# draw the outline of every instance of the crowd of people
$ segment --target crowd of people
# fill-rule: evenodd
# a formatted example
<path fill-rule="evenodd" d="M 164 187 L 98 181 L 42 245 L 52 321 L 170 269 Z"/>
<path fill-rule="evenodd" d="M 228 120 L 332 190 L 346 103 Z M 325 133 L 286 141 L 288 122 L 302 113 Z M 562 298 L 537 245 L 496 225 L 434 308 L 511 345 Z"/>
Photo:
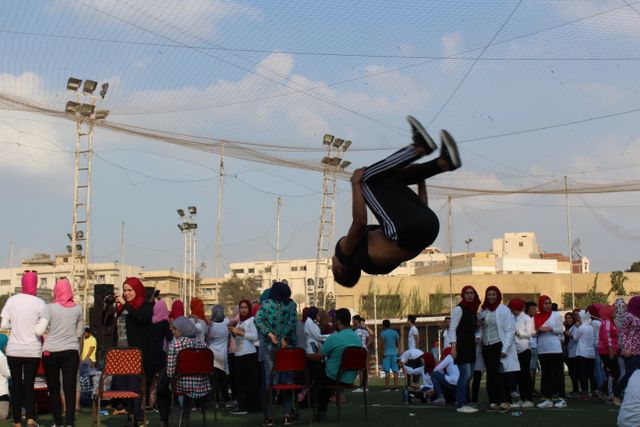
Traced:
<path fill-rule="evenodd" d="M 437 405 L 455 404 L 459 413 L 475 413 L 479 411 L 478 399 L 481 377 L 486 374 L 487 412 L 507 412 L 514 408 L 566 408 L 568 397 L 585 401 L 602 399 L 620 407 L 619 426 L 640 426 L 640 370 L 640 296 L 632 296 L 627 304 L 623 298 L 618 298 L 613 305 L 596 304 L 561 315 L 548 296 L 542 295 L 536 303 L 514 298 L 504 305 L 501 292 L 495 285 L 487 288 L 482 302 L 473 286 L 465 286 L 461 292 L 461 300 L 446 320 L 447 328 L 441 335 L 444 344 L 440 362 L 436 364 L 437 352 L 423 352 L 412 345 L 417 339 L 413 330 L 415 317 L 409 316 L 408 350 L 398 357 L 407 378 L 408 388 L 405 392 L 405 400 L 408 396 Z M 385 337 L 383 331 L 383 370 L 397 378 L 398 367 L 389 360 L 397 355 L 396 345 Z M 535 375 L 539 368 L 541 374 L 540 391 L 534 390 Z M 565 364 L 567 368 L 571 391 L 565 392 Z M 388 328 L 388 321 L 383 321 L 384 331 Z M 536 403 L 533 396 L 537 396 L 541 399 Z"/>
<path fill-rule="evenodd" d="M 619 426 L 637 425 L 640 414 L 640 322 L 640 296 L 616 300 L 615 305 L 596 304 L 561 315 L 548 296 L 542 295 L 536 303 L 514 298 L 504 305 L 501 291 L 493 285 L 487 288 L 482 302 L 474 287 L 465 285 L 440 337 L 441 345 L 423 353 L 415 315 L 408 318 L 407 350 L 400 355 L 400 336 L 386 319 L 379 337 L 382 348 L 382 368 L 386 373 L 385 392 L 398 389 L 398 372 L 402 368 L 408 380 L 402 396 L 439 406 L 454 405 L 460 413 L 477 413 L 481 376 L 486 375 L 487 412 L 507 412 L 513 408 L 566 408 L 569 397 L 583 400 L 602 399 L 620 407 Z M 304 348 L 312 386 L 294 398 L 289 392 L 281 396 L 285 426 L 297 422 L 296 401 L 314 400 L 319 422 L 325 418 L 331 393 L 327 385 L 335 382 L 344 349 L 350 346 L 369 348 L 375 334 L 358 315 L 352 317 L 347 309 L 327 311 L 306 306 L 300 318 L 288 284 L 277 281 L 254 301 L 243 299 L 232 310 L 216 304 L 207 319 L 201 299 L 191 298 L 187 317 L 183 302 L 176 299 L 169 308 L 163 299 L 148 299 L 142 282 L 137 277 L 126 278 L 120 295 L 116 297 L 113 346 L 141 348 L 146 391 L 143 395 L 140 376 L 113 377 L 110 390 L 131 390 L 139 392 L 140 398 L 110 403 L 127 414 L 128 426 L 143 425 L 145 410 L 157 409 L 163 426 L 168 425 L 171 408 L 176 406 L 181 425 L 189 425 L 192 407 L 212 398 L 236 416 L 263 411 L 265 427 L 275 425 L 274 396 L 269 387 L 277 350 L 294 347 Z M 12 413 L 14 427 L 21 426 L 23 414 L 28 426 L 37 426 L 33 384 L 39 367 L 43 369 L 55 426 L 74 426 L 78 404 L 80 373 L 87 367 L 100 369 L 96 340 L 84 325 L 81 307 L 75 304 L 71 285 L 66 278 L 57 279 L 50 304 L 37 297 L 37 272 L 27 270 L 22 277 L 22 291 L 9 298 L 2 311 L 2 329 L 10 329 L 10 336 L 0 334 L 0 415 L 4 420 Z M 214 357 L 214 382 L 202 377 L 180 377 L 176 383 L 179 402 L 171 402 L 171 380 L 176 374 L 178 352 L 188 349 L 210 349 Z M 296 381 L 292 372 L 280 372 L 276 381 L 284 385 Z M 356 372 L 348 372 L 340 381 L 354 384 Z M 540 393 L 534 389 L 536 371 L 540 370 Z M 565 388 L 565 364 L 570 384 Z"/>

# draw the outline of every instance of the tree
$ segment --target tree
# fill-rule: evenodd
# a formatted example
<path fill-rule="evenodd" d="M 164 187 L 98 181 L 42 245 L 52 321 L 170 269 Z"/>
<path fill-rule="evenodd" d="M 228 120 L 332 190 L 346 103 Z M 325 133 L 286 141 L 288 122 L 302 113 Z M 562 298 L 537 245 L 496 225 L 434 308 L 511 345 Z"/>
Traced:
<path fill-rule="evenodd" d="M 430 295 L 429 300 L 428 307 L 428 314 L 441 314 L 446 311 L 444 305 L 445 294 L 443 292 L 442 286 L 439 284 L 436 289 L 435 293 Z"/>
<path fill-rule="evenodd" d="M 609 295 L 612 293 L 617 296 L 623 296 L 628 295 L 624 287 L 624 282 L 629 279 L 627 278 L 622 271 L 615 271 L 610 274 L 611 285 L 611 289 L 607 295 Z"/>
<path fill-rule="evenodd" d="M 632 263 L 628 270 L 625 271 L 627 272 L 640 272 L 640 261 L 635 261 L 637 262 Z"/>
<path fill-rule="evenodd" d="M 579 307 L 584 308 L 592 304 L 608 304 L 608 297 L 611 292 L 611 290 L 607 293 L 599 292 L 597 291 L 598 279 L 599 273 L 596 273 L 592 287 L 584 295 L 576 296 L 575 301 L 575 307 Z M 572 297 L 571 293 L 563 293 L 562 296 L 563 303 L 565 308 L 574 308 L 572 305 Z"/>
<path fill-rule="evenodd" d="M 241 279 L 235 276 L 221 283 L 218 298 L 219 303 L 223 305 L 228 314 L 232 313 L 235 306 L 240 300 L 245 299 L 252 301 L 257 299 L 260 294 L 260 281 L 251 276 Z"/>

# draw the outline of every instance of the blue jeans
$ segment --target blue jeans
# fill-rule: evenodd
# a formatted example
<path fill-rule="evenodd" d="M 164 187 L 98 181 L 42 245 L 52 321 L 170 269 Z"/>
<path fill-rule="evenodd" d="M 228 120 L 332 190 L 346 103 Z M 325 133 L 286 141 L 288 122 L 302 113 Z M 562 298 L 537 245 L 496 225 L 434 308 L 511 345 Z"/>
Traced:
<path fill-rule="evenodd" d="M 599 388 L 603 385 L 607 378 L 604 370 L 602 361 L 599 355 L 597 346 L 596 345 L 595 351 L 594 373 L 597 387 Z"/>
<path fill-rule="evenodd" d="M 264 417 L 273 417 L 273 397 L 270 391 L 271 377 L 275 359 L 275 354 L 278 348 L 269 340 L 265 340 L 262 348 L 264 380 L 263 399 Z M 274 376 L 274 383 L 285 384 L 293 384 L 293 372 L 284 372 Z M 286 391 L 283 395 L 283 410 L 285 414 L 292 414 L 292 393 Z"/>
<path fill-rule="evenodd" d="M 435 392 L 438 398 L 445 398 L 445 392 L 449 392 L 446 394 L 454 395 L 456 392 L 457 386 L 451 384 L 447 382 L 444 373 L 440 372 L 433 371 L 430 375 L 432 380 Z"/>
<path fill-rule="evenodd" d="M 457 408 L 464 406 L 468 403 L 468 385 L 472 375 L 473 365 L 472 363 L 465 363 L 458 365 L 458 367 L 460 374 L 456 388 L 455 392 L 456 404 Z"/>

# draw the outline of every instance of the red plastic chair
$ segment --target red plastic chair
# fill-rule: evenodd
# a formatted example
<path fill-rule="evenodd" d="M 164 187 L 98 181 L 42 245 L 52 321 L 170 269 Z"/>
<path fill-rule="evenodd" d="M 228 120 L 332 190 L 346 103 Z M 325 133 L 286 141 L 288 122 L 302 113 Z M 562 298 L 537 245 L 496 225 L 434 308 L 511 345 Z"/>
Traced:
<path fill-rule="evenodd" d="M 368 420 L 367 394 L 368 376 L 368 369 L 367 364 L 368 356 L 366 348 L 353 346 L 345 348 L 342 355 L 341 364 L 336 377 L 336 383 L 335 387 L 336 393 L 337 420 L 340 421 L 340 405 L 339 390 L 347 388 L 351 389 L 362 388 L 364 403 L 365 420 Z M 341 382 L 341 376 L 347 371 L 353 371 L 360 372 L 360 384 L 358 385 Z"/>
<path fill-rule="evenodd" d="M 145 374 L 144 372 L 142 358 L 142 351 L 138 348 L 111 348 L 106 353 L 104 367 L 99 382 L 97 397 L 98 401 L 96 410 L 97 422 L 97 426 L 100 427 L 100 409 L 102 400 L 117 399 L 126 399 L 141 398 L 143 409 L 145 405 L 144 401 L 146 394 Z M 104 391 L 104 384 L 105 378 L 109 376 L 137 376 L 141 378 L 141 390 L 139 393 L 134 391 L 122 390 Z M 146 422 L 146 417 L 143 410 L 143 422 Z"/>
<path fill-rule="evenodd" d="M 192 348 L 181 349 L 178 354 L 175 373 L 172 379 L 172 397 L 171 402 L 175 402 L 175 397 L 184 394 L 177 392 L 177 380 L 183 377 L 206 377 L 213 385 L 214 381 L 214 354 L 210 349 Z M 206 427 L 206 406 L 202 403 L 201 409 L 203 420 L 203 427 Z M 217 424 L 217 409 L 214 403 L 214 420 Z M 215 387 L 212 388 L 215 393 Z"/>
<path fill-rule="evenodd" d="M 293 396 L 293 405 L 295 406 L 297 400 L 296 393 L 305 389 L 309 389 L 309 377 L 306 365 L 306 358 L 305 351 L 301 348 L 281 348 L 275 354 L 275 358 L 270 383 L 270 394 L 275 390 L 284 392 L 291 391 Z M 281 372 L 301 372 L 304 376 L 304 385 L 294 384 L 284 384 L 274 383 L 275 375 Z M 309 426 L 311 423 L 311 402 L 310 395 L 307 400 L 308 418 Z M 272 397 L 270 395 L 270 403 Z"/>

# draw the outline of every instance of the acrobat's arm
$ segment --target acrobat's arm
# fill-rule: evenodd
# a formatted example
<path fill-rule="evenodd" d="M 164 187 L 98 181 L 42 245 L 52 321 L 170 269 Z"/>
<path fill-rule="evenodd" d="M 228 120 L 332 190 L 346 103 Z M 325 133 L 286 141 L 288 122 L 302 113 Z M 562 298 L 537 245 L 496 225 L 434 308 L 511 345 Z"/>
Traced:
<path fill-rule="evenodd" d="M 366 205 L 362 189 L 362 178 L 365 168 L 360 168 L 354 172 L 351 179 L 352 185 L 352 223 L 346 237 L 340 241 L 341 249 L 345 255 L 351 255 L 363 237 L 366 232 L 367 218 Z"/>
<path fill-rule="evenodd" d="M 418 196 L 422 199 L 426 206 L 427 204 L 428 206 L 428 198 L 426 186 L 424 179 L 423 181 L 419 181 L 417 184 L 418 192 Z"/>

